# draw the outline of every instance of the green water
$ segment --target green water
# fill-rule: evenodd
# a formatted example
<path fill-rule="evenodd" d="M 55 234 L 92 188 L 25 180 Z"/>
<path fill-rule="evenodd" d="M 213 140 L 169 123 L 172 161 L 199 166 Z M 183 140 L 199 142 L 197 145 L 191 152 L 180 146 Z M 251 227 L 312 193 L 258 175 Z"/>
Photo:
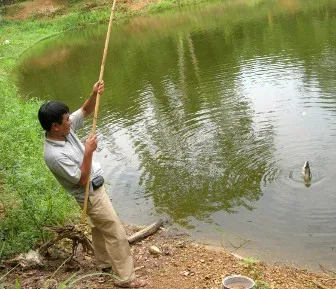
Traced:
<path fill-rule="evenodd" d="M 99 149 L 96 156 L 102 164 L 114 204 L 123 221 L 141 224 L 148 224 L 160 217 L 170 217 L 174 224 L 192 233 L 195 237 L 232 248 L 230 243 L 237 246 L 247 240 L 251 240 L 238 252 L 263 258 L 313 267 L 319 263 L 336 267 L 336 191 L 335 171 L 336 159 L 336 32 L 336 1 L 276 0 L 270 1 L 225 1 L 180 11 L 132 19 L 113 26 L 104 77 L 106 90 L 101 100 L 98 125 Z M 44 41 L 25 54 L 17 70 L 17 80 L 23 97 L 63 100 L 73 110 L 79 107 L 90 92 L 93 83 L 98 79 L 106 32 L 106 25 L 69 33 L 57 38 Z M 310 184 L 305 183 L 300 172 L 305 160 L 310 160 L 313 177 Z M 80 135 L 84 139 L 91 129 L 91 118 Z"/>

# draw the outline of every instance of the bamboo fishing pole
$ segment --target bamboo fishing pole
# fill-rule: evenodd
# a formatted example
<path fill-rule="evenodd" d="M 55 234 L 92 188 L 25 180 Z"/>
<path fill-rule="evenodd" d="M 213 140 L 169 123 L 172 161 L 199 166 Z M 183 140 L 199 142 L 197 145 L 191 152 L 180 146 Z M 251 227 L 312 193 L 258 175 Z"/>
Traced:
<path fill-rule="evenodd" d="M 107 33 L 105 43 L 102 60 L 99 78 L 99 81 L 102 81 L 104 72 L 106 57 L 107 54 L 112 25 L 114 12 L 116 3 L 116 0 L 114 0 L 113 3 L 111 11 L 110 16 Z M 84 202 L 82 215 L 81 222 L 83 224 L 85 223 L 86 215 L 88 200 L 90 184 L 90 180 L 91 170 L 92 164 L 91 164 L 89 169 L 90 173 L 89 175 L 89 179 L 86 185 L 84 197 Z M 97 92 L 95 108 L 93 119 L 92 136 L 96 133 L 97 120 L 99 108 L 100 99 L 100 95 L 99 92 Z"/>

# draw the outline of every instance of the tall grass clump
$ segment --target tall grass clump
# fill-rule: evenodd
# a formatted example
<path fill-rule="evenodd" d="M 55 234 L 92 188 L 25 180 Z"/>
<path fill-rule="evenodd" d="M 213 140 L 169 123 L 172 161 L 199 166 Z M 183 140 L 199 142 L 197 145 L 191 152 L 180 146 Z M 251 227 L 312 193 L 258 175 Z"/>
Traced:
<path fill-rule="evenodd" d="M 149 10 L 149 12 L 153 12 L 154 13 L 167 11 L 172 10 L 186 6 L 195 5 L 206 2 L 215 2 L 219 0 L 163 0 L 159 2 L 151 4 L 148 8 Z"/>
<path fill-rule="evenodd" d="M 43 162 L 43 133 L 37 119 L 37 111 L 42 103 L 38 100 L 23 101 L 20 97 L 11 73 L 14 67 L 16 60 L 22 52 L 35 42 L 36 31 L 22 30 L 22 24 L 15 23 L 11 25 L 5 24 L 3 34 L 0 39 L 0 64 L 2 68 L 0 72 L 0 109 L 2 113 L 0 120 L 0 137 L 1 141 L 0 162 L 0 259 L 30 249 L 39 242 L 46 240 L 47 236 L 42 227 L 46 225 L 64 224 L 68 220 L 74 220 L 79 214 L 79 210 L 72 198 L 62 190 Z M 56 32 L 56 30 L 47 31 L 42 25 L 38 32 L 45 31 L 41 36 L 39 32 L 39 37 L 48 36 Z"/>
<path fill-rule="evenodd" d="M 149 11 L 154 12 L 160 12 L 168 10 L 172 10 L 174 7 L 173 3 L 170 1 L 165 0 L 154 4 L 149 7 Z"/>
<path fill-rule="evenodd" d="M 16 89 L 5 80 L 1 82 L 0 92 L 1 96 L 0 108 L 3 116 L 0 121 L 0 136 L 2 147 L 0 154 L 0 175 L 2 182 L 0 194 L 0 201 L 2 208 L 0 224 L 2 243 L 2 257 L 31 249 L 39 241 L 45 240 L 45 234 L 41 227 L 48 225 L 63 224 L 71 215 L 75 216 L 78 211 L 73 200 L 63 191 L 44 164 L 43 157 L 43 136 L 36 117 L 40 102 L 36 100 L 23 102 L 18 98 Z"/>

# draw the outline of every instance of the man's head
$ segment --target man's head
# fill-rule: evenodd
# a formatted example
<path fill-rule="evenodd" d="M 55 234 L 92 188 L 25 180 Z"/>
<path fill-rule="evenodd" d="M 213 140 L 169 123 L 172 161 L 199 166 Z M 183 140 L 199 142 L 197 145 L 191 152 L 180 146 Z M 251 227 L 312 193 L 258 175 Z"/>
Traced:
<path fill-rule="evenodd" d="M 50 101 L 45 103 L 40 107 L 40 108 L 38 112 L 38 118 L 43 129 L 48 132 L 52 129 L 53 125 L 62 125 L 63 120 L 65 115 L 69 114 L 69 107 L 65 104 L 61 102 L 57 101 Z"/>

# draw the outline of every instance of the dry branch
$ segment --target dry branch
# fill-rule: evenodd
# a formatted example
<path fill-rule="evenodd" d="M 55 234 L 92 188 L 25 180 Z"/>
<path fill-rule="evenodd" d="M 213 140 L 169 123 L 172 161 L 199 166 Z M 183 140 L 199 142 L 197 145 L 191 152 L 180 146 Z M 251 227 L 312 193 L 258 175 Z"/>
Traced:
<path fill-rule="evenodd" d="M 128 241 L 131 245 L 132 244 L 149 236 L 155 233 L 159 228 L 163 226 L 164 222 L 164 220 L 160 219 L 160 220 L 154 223 L 140 231 L 133 234 L 132 236 L 128 237 Z"/>
<path fill-rule="evenodd" d="M 93 247 L 91 242 L 85 234 L 85 230 L 81 226 L 67 225 L 69 226 L 61 227 L 56 226 L 54 227 L 51 226 L 45 227 L 42 229 L 53 232 L 57 234 L 53 239 L 43 244 L 39 249 L 39 254 L 45 254 L 49 248 L 55 244 L 59 241 L 66 238 L 72 240 L 72 253 L 70 259 L 73 257 L 76 251 L 79 244 L 81 244 L 85 252 L 93 252 Z M 159 228 L 163 226 L 165 220 L 159 220 L 142 230 L 134 234 L 128 238 L 128 242 L 131 244 L 143 239 L 155 233 Z"/>
<path fill-rule="evenodd" d="M 69 226 L 61 227 L 43 227 L 43 229 L 57 233 L 57 236 L 53 239 L 45 243 L 39 248 L 39 253 L 43 254 L 53 245 L 57 242 L 65 238 L 72 240 L 72 247 L 73 245 L 72 252 L 72 256 L 74 255 L 76 251 L 79 244 L 81 244 L 85 252 L 89 252 L 89 251 L 93 252 L 93 247 L 91 242 L 87 237 L 84 232 L 80 227 L 71 225 L 67 225 Z"/>

